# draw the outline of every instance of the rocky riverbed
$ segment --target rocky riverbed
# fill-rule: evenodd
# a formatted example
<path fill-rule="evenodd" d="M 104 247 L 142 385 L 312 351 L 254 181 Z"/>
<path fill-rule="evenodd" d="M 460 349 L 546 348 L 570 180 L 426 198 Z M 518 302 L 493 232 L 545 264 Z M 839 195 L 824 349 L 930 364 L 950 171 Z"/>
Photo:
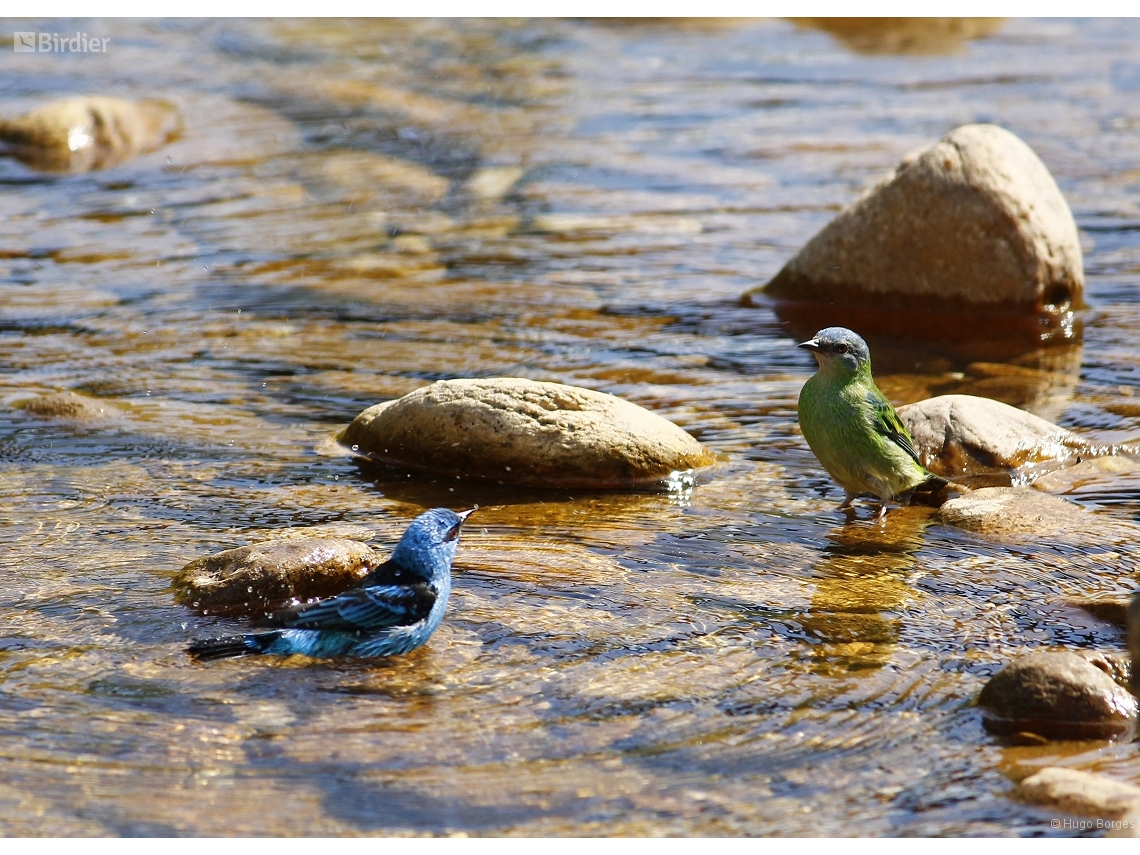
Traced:
<path fill-rule="evenodd" d="M 1123 605 L 1136 586 L 1140 350 L 1140 149 L 1135 22 L 913 21 L 875 30 L 838 22 L 83 22 L 109 49 L 100 55 L 0 53 L 5 85 L 0 107 L 0 482 L 5 570 L 0 579 L 0 832 L 11 835 L 317 834 L 1056 835 L 1104 832 L 1057 818 L 1132 815 L 1140 756 L 1129 741 L 986 731 L 978 694 L 1009 663 L 1053 652 L 1122 704 Z M 274 601 L 351 583 L 425 506 L 481 507 L 462 534 L 448 619 L 424 649 L 392 662 L 248 659 L 197 665 L 182 652 L 189 638 L 239 630 Z M 924 455 L 980 488 L 942 505 L 895 508 L 881 525 L 834 512 L 842 497 L 799 435 L 795 399 L 814 366 L 794 342 L 835 321 L 867 334 L 880 387 L 904 412 Z M 963 195 L 1006 229 L 1003 281 L 1037 283 L 986 303 L 976 275 L 959 294 L 932 276 L 929 306 L 859 285 L 841 318 L 801 253 L 831 222 L 918 166 L 908 179 Z M 448 455 L 410 442 L 447 433 L 421 409 L 397 456 L 344 434 L 359 416 L 373 424 L 437 387 L 498 379 L 521 393 L 479 395 L 448 428 Z M 514 462 L 480 450 L 473 414 L 486 426 L 538 425 L 577 477 L 490 477 Z M 1017 208 L 992 163 L 1014 165 L 1045 207 Z M 763 289 L 799 256 L 808 270 L 789 293 Z M 978 159 L 976 127 L 998 126 L 999 158 Z M 629 450 L 622 458 L 594 457 L 597 436 Z M 220 610 L 201 596 L 225 577 Z M 19 24 L 63 33 L 68 21 Z M 942 272 L 978 270 L 965 255 Z M 488 471 L 456 479 L 455 463 Z"/>

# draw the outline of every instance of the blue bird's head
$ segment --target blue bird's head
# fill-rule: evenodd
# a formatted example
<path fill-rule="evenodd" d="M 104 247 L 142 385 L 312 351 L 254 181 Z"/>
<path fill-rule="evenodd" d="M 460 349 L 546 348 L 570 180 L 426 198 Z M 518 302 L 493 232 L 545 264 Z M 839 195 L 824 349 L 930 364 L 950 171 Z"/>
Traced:
<path fill-rule="evenodd" d="M 430 582 L 448 574 L 457 549 L 460 531 L 465 520 L 475 509 L 457 513 L 445 508 L 434 508 L 420 515 L 410 524 L 392 554 L 391 560 L 407 570 Z"/>
<path fill-rule="evenodd" d="M 871 372 L 870 356 L 868 346 L 862 338 L 851 330 L 841 327 L 829 327 L 818 332 L 811 340 L 796 345 L 812 352 L 816 359 L 821 373 L 830 376 L 851 376 Z"/>

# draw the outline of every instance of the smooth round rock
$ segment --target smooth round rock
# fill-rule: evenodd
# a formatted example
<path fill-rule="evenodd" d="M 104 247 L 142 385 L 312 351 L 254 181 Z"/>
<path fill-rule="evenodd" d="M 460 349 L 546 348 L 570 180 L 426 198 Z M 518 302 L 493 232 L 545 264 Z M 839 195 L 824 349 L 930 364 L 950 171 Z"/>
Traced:
<path fill-rule="evenodd" d="M 225 551 L 190 562 L 178 572 L 173 581 L 176 601 L 211 614 L 265 614 L 293 599 L 303 600 L 340 594 L 382 561 L 369 546 L 358 541 L 344 538 L 298 537 L 268 541 Z"/>
<path fill-rule="evenodd" d="M 994 487 L 973 490 L 942 503 L 936 518 L 937 522 L 996 537 L 1015 535 L 1052 536 L 1075 530 L 1086 532 L 1095 525 L 1096 518 L 1078 505 L 1060 498 L 1026 488 Z"/>
<path fill-rule="evenodd" d="M 1093 816 L 1114 820 L 1129 816 L 1140 809 L 1140 787 L 1100 775 L 1062 767 L 1047 767 L 1020 781 L 1015 794 L 1023 800 L 1065 813 Z"/>
<path fill-rule="evenodd" d="M 1110 676 L 1083 657 L 1073 653 L 1044 652 L 1022 657 L 1007 665 L 991 678 L 979 695 L 978 704 L 983 708 L 983 723 L 986 729 L 996 734 L 1011 735 L 1023 732 L 1035 734 L 1051 739 L 1098 739 L 1121 737 L 1133 731 L 1137 718 L 1137 701 L 1128 691 L 1116 683 Z"/>
<path fill-rule="evenodd" d="M 1008 313 L 1050 314 L 1082 304 L 1084 276 L 1078 233 L 1070 209 L 1050 173 L 1034 152 L 1014 134 L 993 124 L 960 126 L 932 147 L 904 159 L 892 175 L 847 208 L 802 248 L 762 290 L 774 298 L 798 302 L 871 304 L 878 308 L 912 306 L 931 312 L 970 305 Z"/>
<path fill-rule="evenodd" d="M 900 407 L 897 411 L 911 435 L 924 465 L 937 474 L 952 479 L 964 476 L 1002 472 L 1009 473 L 1046 463 L 1063 464 L 1084 455 L 1111 454 L 1113 447 L 1093 442 L 1025 411 L 991 399 L 967 395 L 943 395 Z"/>
<path fill-rule="evenodd" d="M 62 391 L 38 396 L 33 398 L 17 400 L 11 405 L 40 418 L 84 422 L 96 422 L 120 416 L 121 412 L 118 408 L 103 400 L 69 391 Z"/>
<path fill-rule="evenodd" d="M 611 395 L 568 385 L 515 378 L 440 381 L 396 400 L 373 406 L 358 415 L 339 439 L 357 453 L 396 467 L 448 476 L 547 487 L 624 488 L 662 483 L 672 472 L 704 466 L 713 462 L 713 455 L 681 428 L 645 409 Z"/>
<path fill-rule="evenodd" d="M 15 157 L 33 168 L 49 171 L 80 172 L 107 167 L 160 146 L 178 133 L 181 127 L 181 115 L 171 103 L 154 100 L 130 101 L 117 98 L 92 96 L 67 98 L 51 102 L 22 116 L 0 120 L 0 139 Z"/>

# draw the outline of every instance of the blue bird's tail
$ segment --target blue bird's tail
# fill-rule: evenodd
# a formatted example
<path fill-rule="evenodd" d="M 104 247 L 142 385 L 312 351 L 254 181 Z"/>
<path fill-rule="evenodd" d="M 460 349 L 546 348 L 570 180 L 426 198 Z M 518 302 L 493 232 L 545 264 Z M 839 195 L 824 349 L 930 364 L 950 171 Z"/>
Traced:
<path fill-rule="evenodd" d="M 250 634 L 195 640 L 186 649 L 189 654 L 200 660 L 205 660 L 264 653 L 269 646 L 282 635 L 279 631 Z"/>

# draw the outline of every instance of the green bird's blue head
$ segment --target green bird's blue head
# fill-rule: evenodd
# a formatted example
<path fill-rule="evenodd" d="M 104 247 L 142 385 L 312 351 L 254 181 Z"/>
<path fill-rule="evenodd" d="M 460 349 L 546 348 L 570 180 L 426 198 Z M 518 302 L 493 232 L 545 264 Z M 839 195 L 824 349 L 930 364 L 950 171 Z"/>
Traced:
<path fill-rule="evenodd" d="M 841 327 L 829 327 L 818 332 L 811 340 L 801 343 L 798 347 L 811 351 L 817 360 L 821 375 L 838 378 L 852 377 L 871 373 L 870 353 L 866 342 L 858 335 L 849 329 Z"/>

